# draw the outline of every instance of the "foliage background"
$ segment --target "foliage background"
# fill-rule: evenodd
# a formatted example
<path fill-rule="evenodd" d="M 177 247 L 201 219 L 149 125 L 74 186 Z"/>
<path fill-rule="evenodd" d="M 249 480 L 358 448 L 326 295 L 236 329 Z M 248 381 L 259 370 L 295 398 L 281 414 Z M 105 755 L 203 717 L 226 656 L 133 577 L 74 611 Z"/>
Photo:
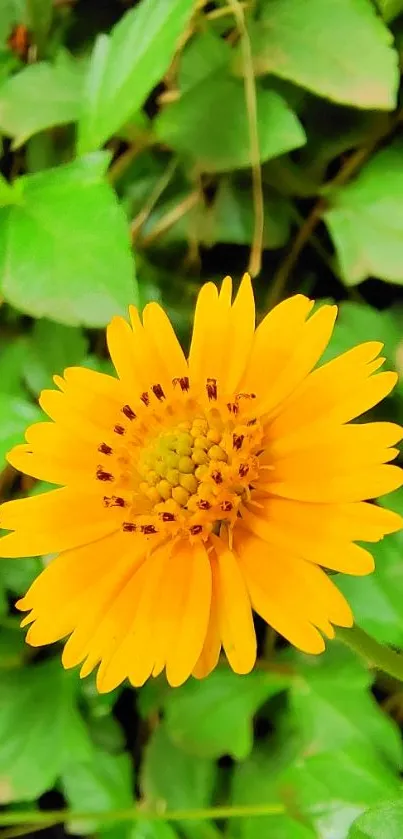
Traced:
<path fill-rule="evenodd" d="M 230 272 L 238 279 L 248 266 L 253 274 L 260 313 L 293 290 L 340 301 L 340 315 L 327 358 L 365 339 L 382 339 L 389 368 L 400 373 L 396 391 L 376 413 L 401 422 L 403 413 L 403 149 L 400 83 L 403 43 L 403 0 L 200 0 L 0 0 L 0 297 L 0 490 L 2 499 L 47 488 L 17 475 L 6 465 L 5 452 L 20 439 L 26 425 L 41 416 L 35 398 L 54 373 L 77 363 L 108 371 L 103 328 L 114 313 L 124 313 L 129 302 L 163 301 L 184 343 L 188 342 L 191 312 L 200 281 Z M 193 681 L 174 691 L 160 678 L 137 691 L 125 687 L 98 697 L 92 677 L 80 683 L 76 674 L 62 671 L 58 646 L 40 652 L 26 647 L 13 604 L 50 557 L 0 561 L 0 818 L 4 839 L 47 826 L 48 837 L 63 837 L 62 818 L 48 811 L 68 807 L 64 830 L 73 835 L 99 835 L 112 839 L 374 839 L 401 839 L 403 833 L 402 752 L 403 687 L 369 668 L 350 651 L 336 642 L 319 658 L 300 655 L 259 625 L 261 664 L 249 677 L 237 677 L 223 666 L 201 684 Z M 382 642 L 403 648 L 403 537 L 400 532 L 376 547 L 377 571 L 367 579 L 336 578 L 353 605 L 358 624 Z M 403 493 L 398 491 L 389 502 L 403 513 Z M 164 812 L 189 811 L 171 819 Z M 219 819 L 209 808 L 224 807 Z"/>

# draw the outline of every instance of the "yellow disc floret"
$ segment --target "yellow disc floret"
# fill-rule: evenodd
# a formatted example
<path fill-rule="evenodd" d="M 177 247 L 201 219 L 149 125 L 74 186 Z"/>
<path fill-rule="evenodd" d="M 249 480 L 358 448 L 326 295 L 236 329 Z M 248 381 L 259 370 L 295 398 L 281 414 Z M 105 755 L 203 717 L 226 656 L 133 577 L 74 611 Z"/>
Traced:
<path fill-rule="evenodd" d="M 166 531 L 171 537 L 184 532 L 191 538 L 207 538 L 212 531 L 219 532 L 222 523 L 232 527 L 240 513 L 242 502 L 249 498 L 258 472 L 258 451 L 262 435 L 260 426 L 255 419 L 249 421 L 244 416 L 241 420 L 226 407 L 224 416 L 216 408 L 202 413 L 158 433 L 153 429 L 147 440 L 147 444 L 139 451 L 135 470 L 139 478 L 133 500 L 132 511 L 136 516 L 134 525 L 127 524 L 127 529 L 140 530 L 148 536 Z"/>

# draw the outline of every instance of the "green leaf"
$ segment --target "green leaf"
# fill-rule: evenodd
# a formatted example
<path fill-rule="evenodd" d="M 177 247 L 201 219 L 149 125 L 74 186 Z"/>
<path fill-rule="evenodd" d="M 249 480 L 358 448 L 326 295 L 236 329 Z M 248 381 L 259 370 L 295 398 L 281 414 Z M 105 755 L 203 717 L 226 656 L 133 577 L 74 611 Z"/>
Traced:
<path fill-rule="evenodd" d="M 336 158 L 361 145 L 366 145 L 372 136 L 388 134 L 390 115 L 384 111 L 368 111 L 345 107 L 336 103 L 310 96 L 309 104 L 303 112 L 305 130 L 310 140 L 302 152 L 299 161 L 302 174 L 316 183 L 316 195 L 321 188 L 323 183 L 327 180 L 329 163 Z"/>
<path fill-rule="evenodd" d="M 331 207 L 325 214 L 325 219 L 336 248 L 344 281 L 348 285 L 356 285 L 371 275 L 399 284 L 403 284 L 403 209 L 401 198 L 403 187 L 403 143 L 396 143 L 374 156 L 354 181 L 329 196 Z"/>
<path fill-rule="evenodd" d="M 155 121 L 154 126 L 157 137 L 164 143 L 196 160 L 200 169 L 206 172 L 225 172 L 250 166 L 251 151 L 244 83 L 225 74 L 221 70 L 210 75 L 183 95 L 179 100 L 167 106 Z M 274 91 L 257 86 L 258 131 L 261 162 L 299 147 L 305 142 L 305 135 L 301 125 L 282 97 Z"/>
<path fill-rule="evenodd" d="M 55 373 L 62 373 L 67 366 L 81 365 L 88 351 L 88 340 L 79 328 L 64 326 L 45 319 L 41 319 L 35 323 L 27 348 L 23 366 L 23 374 L 28 387 L 36 396 L 42 389 L 53 386 L 52 378 Z"/>
<path fill-rule="evenodd" d="M 296 729 L 300 735 L 305 754 L 321 754 L 328 751 L 347 749 L 351 745 L 374 751 L 379 761 L 382 757 L 385 764 L 400 767 L 403 760 L 402 744 L 395 723 L 380 709 L 369 690 L 372 682 L 372 677 L 355 655 L 341 645 L 334 642 L 320 658 L 296 654 L 295 659 L 299 677 L 292 681 L 289 694 L 291 714 Z"/>
<path fill-rule="evenodd" d="M 42 561 L 38 558 L 20 558 L 17 562 L 13 559 L 0 559 L 0 581 L 9 592 L 16 596 L 22 596 L 28 589 L 43 568 Z"/>
<path fill-rule="evenodd" d="M 253 716 L 261 705 L 270 697 L 282 691 L 289 684 L 286 678 L 261 671 L 255 671 L 246 676 L 238 676 L 228 668 L 219 668 L 203 681 L 190 680 L 181 687 L 166 694 L 164 705 L 167 732 L 174 743 L 188 752 L 203 757 L 216 758 L 228 753 L 236 759 L 243 759 L 250 753 L 253 743 Z"/>
<path fill-rule="evenodd" d="M 131 762 L 128 753 L 113 755 L 98 749 L 91 754 L 91 759 L 84 763 L 71 763 L 63 773 L 61 778 L 61 782 L 64 794 L 71 809 L 78 811 L 104 812 L 114 809 L 127 809 L 134 805 L 132 789 L 132 779 Z M 90 834 L 98 831 L 103 827 L 102 815 L 100 819 L 73 820 L 68 823 L 69 832 L 75 834 Z M 130 827 L 130 823 L 126 824 L 126 828 Z"/>
<path fill-rule="evenodd" d="M 158 728 L 154 731 L 145 749 L 144 760 L 141 773 L 141 788 L 148 804 L 171 809 L 201 808 L 209 805 L 215 776 L 215 765 L 210 759 L 190 755 L 181 750 L 172 742 L 164 725 L 160 724 Z"/>
<path fill-rule="evenodd" d="M 83 107 L 78 136 L 78 148 L 80 154 L 95 150 L 102 146 L 107 139 L 128 121 L 131 116 L 141 107 L 149 93 L 164 75 L 174 55 L 180 37 L 194 8 L 193 0 L 172 0 L 168 3 L 161 4 L 160 0 L 142 0 L 135 8 L 127 12 L 113 30 L 110 36 L 101 35 L 96 42 L 89 66 L 83 98 Z"/>
<path fill-rule="evenodd" d="M 0 627 L 0 670 L 8 670 L 21 667 L 27 654 L 27 646 L 25 642 L 24 635 L 17 625 L 17 628 Z M 1 800 L 1 785 L 0 787 L 0 802 Z M 1 579 L 0 581 L 0 592 L 1 590 Z M 3 679 L 3 673 L 0 678 Z"/>
<path fill-rule="evenodd" d="M 280 749 L 271 742 L 266 745 L 256 747 L 248 759 L 236 766 L 233 774 L 231 802 L 234 806 L 265 805 L 278 805 L 282 803 L 278 789 L 278 782 L 284 769 L 292 759 L 292 744 L 289 739 L 286 748 Z M 315 835 L 308 826 L 298 821 L 289 813 L 263 816 L 244 817 L 230 824 L 231 836 L 238 836 L 242 839 L 287 839 L 316 839 Z"/>
<path fill-rule="evenodd" d="M 8 183 L 8 182 L 1 173 L 0 176 L 0 207 L 6 206 L 10 204 L 18 203 L 18 192 L 14 189 L 13 184 Z"/>
<path fill-rule="evenodd" d="M 272 73 L 300 85 L 317 94 L 338 102 L 361 108 L 376 109 L 394 109 L 399 80 L 397 53 L 392 49 L 393 37 L 378 15 L 370 0 L 328 0 L 324 5 L 323 0 L 264 0 L 261 19 L 251 30 L 253 56 L 255 72 L 262 74 Z M 356 50 L 359 43 L 359 56 Z"/>
<path fill-rule="evenodd" d="M 303 816 L 311 820 L 315 828 L 315 835 L 325 839 L 345 839 L 348 829 L 355 818 L 370 805 L 395 797 L 400 791 L 400 779 L 383 762 L 378 760 L 371 749 L 366 749 L 357 743 L 337 751 L 331 751 L 318 755 L 299 758 L 291 768 L 284 772 L 279 784 L 279 791 L 285 795 L 293 808 Z M 384 834 L 385 838 L 390 839 L 389 834 Z"/>
<path fill-rule="evenodd" d="M 363 586 L 358 585 L 358 579 L 346 576 L 338 580 L 338 586 L 350 602 L 358 625 L 376 638 L 379 642 L 391 644 L 403 648 L 403 580 L 401 563 L 403 540 L 398 533 L 387 537 L 385 543 L 368 546 L 373 554 L 376 564 L 376 569 L 371 575 L 362 579 Z"/>
<path fill-rule="evenodd" d="M 125 749 L 125 734 L 117 720 L 112 715 L 111 709 L 108 714 L 101 717 L 95 716 L 87 719 L 88 730 L 94 745 L 105 751 L 116 754 Z"/>
<path fill-rule="evenodd" d="M 71 59 L 68 53 L 60 53 L 54 66 L 47 62 L 41 62 L 24 67 L 20 72 L 6 80 L 0 87 L 0 128 L 5 134 L 14 138 L 13 148 L 18 148 L 25 143 L 28 138 L 42 130 L 77 120 L 81 109 L 81 93 L 83 74 L 83 69 L 80 63 Z"/>
<path fill-rule="evenodd" d="M 210 246 L 218 242 L 233 244 L 250 245 L 253 239 L 254 223 L 254 207 L 251 187 L 239 186 L 228 179 L 223 179 L 220 183 L 213 203 L 206 211 L 203 221 L 203 227 L 202 238 L 205 245 Z M 290 226 L 290 206 L 284 198 L 272 192 L 265 191 L 264 200 L 264 233 L 263 244 L 264 248 L 277 248 L 282 246 L 288 241 Z"/>
<path fill-rule="evenodd" d="M 178 75 L 178 84 L 181 95 L 216 70 L 228 64 L 231 57 L 231 48 L 225 39 L 218 37 L 210 28 L 204 31 L 197 32 L 184 49 L 181 59 Z"/>
<path fill-rule="evenodd" d="M 8 335 L 6 340 L 0 344 L 0 394 L 7 393 L 11 395 L 25 396 L 26 393 L 22 383 L 22 368 L 24 360 L 26 356 L 27 343 L 25 337 L 21 336 L 14 338 Z M 6 339 L 5 334 L 2 339 Z"/>
<path fill-rule="evenodd" d="M 0 576 L 0 618 L 7 614 L 8 608 L 8 602 L 7 595 L 3 581 Z"/>
<path fill-rule="evenodd" d="M 347 839 L 401 839 L 402 834 L 403 814 L 403 798 L 401 797 L 395 801 L 392 801 L 371 809 L 364 813 L 354 822 L 349 831 Z"/>
<path fill-rule="evenodd" d="M 0 799 L 3 803 L 32 800 L 53 786 L 69 762 L 75 766 L 91 756 L 91 747 L 86 730 L 75 703 L 75 679 L 64 671 L 59 661 L 52 660 L 17 672 L 4 673 L 1 678 L 0 695 Z"/>
<path fill-rule="evenodd" d="M 403 0 L 376 0 L 378 6 L 385 21 L 390 22 L 395 18 L 400 15 L 403 11 Z"/>
<path fill-rule="evenodd" d="M 27 426 L 41 419 L 42 413 L 35 405 L 20 397 L 6 394 L 0 393 L 0 472 L 5 464 L 5 457 L 8 451 L 16 444 L 21 441 L 21 438 Z"/>
<path fill-rule="evenodd" d="M 24 9 L 23 6 L 23 0 L 2 0 L 0 18 L 0 44 L 5 47 L 8 37 L 9 37 L 14 26 L 22 21 Z"/>
<path fill-rule="evenodd" d="M 178 835 L 169 822 L 148 821 L 140 821 L 132 827 L 129 839 L 178 839 Z"/>
<path fill-rule="evenodd" d="M 104 326 L 113 314 L 126 312 L 128 303 L 136 301 L 136 289 L 133 278 L 134 267 L 130 249 L 126 219 L 113 191 L 103 178 L 109 156 L 99 152 L 64 166 L 21 178 L 18 183 L 21 191 L 21 204 L 0 211 L 0 283 L 4 297 L 17 308 L 36 317 L 48 317 L 60 323 L 71 325 Z"/>
<path fill-rule="evenodd" d="M 18 57 L 14 53 L 7 50 L 2 51 L 0 46 L 0 84 L 10 76 L 12 72 L 20 68 L 20 63 Z M 0 43 L 1 45 L 1 20 L 0 18 Z"/>
<path fill-rule="evenodd" d="M 209 806 L 215 779 L 215 766 L 212 760 L 187 754 L 175 746 L 169 737 L 164 725 L 160 724 L 154 731 L 145 749 L 141 771 L 140 784 L 147 806 L 160 809 L 196 809 Z M 191 825 L 184 821 L 181 828 L 190 836 L 197 836 L 201 839 L 220 839 L 211 822 L 202 822 L 192 821 Z"/>

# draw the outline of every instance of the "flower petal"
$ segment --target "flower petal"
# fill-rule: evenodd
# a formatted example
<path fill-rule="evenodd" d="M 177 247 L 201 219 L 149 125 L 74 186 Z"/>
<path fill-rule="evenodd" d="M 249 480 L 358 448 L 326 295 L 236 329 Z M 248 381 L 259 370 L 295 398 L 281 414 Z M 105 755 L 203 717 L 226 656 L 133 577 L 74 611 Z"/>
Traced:
<path fill-rule="evenodd" d="M 160 592 L 160 584 L 164 569 L 170 559 L 170 551 L 163 545 L 147 558 L 135 575 L 133 583 L 129 583 L 127 605 L 130 610 L 130 596 L 133 595 L 133 608 L 131 617 L 125 606 L 124 612 L 129 618 L 122 625 L 114 640 L 113 648 L 109 650 L 101 662 L 97 676 L 97 688 L 102 693 L 110 691 L 127 677 L 135 687 L 141 686 L 151 674 L 155 663 L 155 635 L 154 630 L 155 610 Z"/>
<path fill-rule="evenodd" d="M 115 316 L 107 327 L 107 337 L 108 349 L 113 363 L 120 380 L 127 391 L 138 395 L 147 390 L 150 383 L 147 377 L 147 366 L 145 360 L 143 366 L 139 365 L 136 357 L 135 350 L 133 332 L 128 322 L 120 316 Z"/>
<path fill-rule="evenodd" d="M 305 477 L 298 473 L 294 478 L 291 474 L 287 479 L 281 480 L 274 479 L 260 487 L 271 493 L 286 498 L 296 499 L 302 501 L 327 503 L 354 502 L 371 498 L 376 498 L 393 491 L 403 485 L 403 470 L 396 466 L 386 465 L 375 465 L 348 473 L 334 475 L 330 473 L 311 470 Z"/>
<path fill-rule="evenodd" d="M 282 302 L 266 315 L 256 331 L 247 366 L 240 387 L 242 391 L 265 395 L 274 383 L 280 378 L 294 351 L 294 345 L 299 343 L 306 319 L 315 302 L 302 295 L 296 295 Z"/>
<path fill-rule="evenodd" d="M 288 362 L 281 371 L 277 378 L 266 391 L 265 395 L 259 400 L 258 407 L 260 415 L 270 413 L 282 403 L 308 375 L 321 357 L 329 341 L 332 334 L 337 313 L 337 306 L 323 305 L 304 325 L 299 341 L 292 340 L 293 351 Z"/>
<path fill-rule="evenodd" d="M 0 506 L 0 528 L 17 531 L 0 538 L 0 557 L 36 556 L 66 550 L 98 540 L 118 530 L 123 519 L 124 510 L 116 507 L 105 508 L 102 497 L 81 492 L 76 488 L 62 488 L 28 498 L 7 502 Z"/>
<path fill-rule="evenodd" d="M 255 305 L 252 284 L 249 275 L 245 274 L 243 278 L 229 315 L 228 335 L 224 345 L 224 368 L 222 372 L 223 385 L 227 394 L 231 394 L 237 391 L 240 380 L 245 370 L 254 339 L 255 325 Z"/>
<path fill-rule="evenodd" d="M 232 669 L 237 673 L 244 674 L 252 671 L 256 658 L 256 638 L 249 596 L 242 573 L 237 560 L 232 551 L 221 547 L 219 540 L 215 538 L 214 543 L 216 550 L 216 561 L 212 560 L 212 568 L 217 596 L 219 625 L 222 644 Z"/>
<path fill-rule="evenodd" d="M 63 390 L 43 390 L 38 401 L 42 408 L 49 417 L 60 425 L 89 440 L 97 439 L 102 434 L 112 429 L 117 422 L 124 420 L 122 409 L 127 400 L 125 393 L 120 382 L 112 377 L 82 368 L 68 368 L 65 372 L 66 380 L 62 380 Z"/>
<path fill-rule="evenodd" d="M 62 657 L 63 666 L 70 669 L 86 659 L 82 669 L 87 674 L 92 671 L 98 662 L 108 660 L 112 655 L 120 639 L 124 637 L 132 622 L 140 592 L 138 572 L 146 558 L 145 544 L 141 538 L 122 541 L 120 545 L 121 555 L 113 556 L 113 560 L 101 583 L 97 582 L 91 601 L 79 616 L 72 634 L 66 644 Z"/>
<path fill-rule="evenodd" d="M 275 503 L 271 506 L 269 514 L 266 507 L 256 515 L 247 511 L 243 516 L 242 524 L 249 531 L 279 550 L 286 550 L 306 560 L 340 572 L 355 575 L 366 575 L 374 570 L 374 561 L 372 555 L 365 549 L 351 542 L 351 535 L 342 528 L 345 523 L 342 516 L 336 514 L 332 516 L 332 505 L 322 505 L 323 514 L 317 509 L 309 511 L 309 507 L 315 507 L 315 505 L 289 501 L 285 499 L 273 499 Z M 292 505 L 291 509 L 285 511 L 280 509 L 276 516 L 275 508 L 279 508 L 281 502 Z M 341 526 L 337 531 L 337 522 Z"/>
<path fill-rule="evenodd" d="M 296 558 L 284 551 L 280 553 L 254 536 L 245 537 L 237 536 L 236 548 L 254 608 L 266 621 L 296 646 L 306 652 L 317 653 L 324 649 L 323 639 L 315 628 L 316 627 L 327 633 L 329 622 L 347 627 L 352 624 L 351 610 L 343 597 L 324 572 L 316 566 Z"/>
<path fill-rule="evenodd" d="M 270 424 L 267 430 L 268 462 L 282 458 L 298 456 L 301 452 L 314 453 L 319 447 L 330 449 L 325 454 L 327 464 L 328 455 L 337 450 L 337 463 L 341 454 L 350 461 L 358 455 L 361 461 L 365 460 L 361 452 L 365 452 L 368 460 L 373 460 L 372 450 L 376 449 L 378 451 L 394 445 L 403 438 L 403 428 L 395 423 L 385 422 L 371 422 L 346 425 L 337 425 L 328 427 L 322 437 L 318 435 L 318 428 L 314 425 L 307 425 L 297 429 L 291 434 L 271 439 Z"/>
<path fill-rule="evenodd" d="M 89 545 L 64 552 L 49 563 L 33 583 L 25 596 L 18 601 L 16 605 L 22 611 L 31 610 L 30 620 L 35 621 L 27 637 L 28 642 L 35 646 L 51 643 L 62 638 L 72 631 L 83 616 L 96 611 L 100 590 L 106 586 L 108 596 L 112 596 L 111 573 L 118 580 L 128 565 L 122 563 L 122 554 L 127 552 L 127 540 L 122 533 L 117 533 Z M 111 564 L 111 557 L 115 558 Z"/>
<path fill-rule="evenodd" d="M 176 377 L 184 377 L 188 375 L 188 367 L 186 359 L 175 333 L 171 323 L 168 317 L 160 306 L 156 302 L 151 302 L 145 306 L 143 314 L 143 320 L 144 328 L 161 361 L 167 369 L 167 375 L 171 380 Z"/>
<path fill-rule="evenodd" d="M 197 543 L 190 548 L 185 544 L 179 546 L 178 551 L 181 563 L 187 560 L 189 570 L 185 578 L 184 567 L 182 587 L 183 594 L 182 609 L 176 616 L 176 631 L 175 642 L 168 651 L 166 663 L 166 674 L 169 684 L 174 687 L 183 683 L 191 673 L 200 656 L 206 636 L 210 612 L 212 582 L 210 562 L 204 546 Z"/>
<path fill-rule="evenodd" d="M 103 458 L 98 446 L 103 442 L 101 435 L 90 443 L 60 426 L 50 422 L 40 422 L 28 428 L 26 432 L 27 444 L 15 447 L 6 458 L 17 469 L 40 479 L 61 485 L 71 483 L 82 485 L 87 483 L 95 485 L 97 467 Z"/>
<path fill-rule="evenodd" d="M 188 362 L 189 366 L 189 374 L 191 383 L 197 386 L 203 385 L 207 377 L 216 377 L 220 370 L 217 365 L 222 354 L 217 352 L 217 342 L 220 337 L 218 330 L 218 315 L 221 307 L 226 309 L 228 315 L 229 307 L 225 302 L 220 303 L 216 286 L 212 283 L 205 283 L 199 293 L 195 310 L 193 330 Z"/>
<path fill-rule="evenodd" d="M 214 669 L 218 663 L 221 649 L 221 641 L 219 617 L 219 610 L 218 593 L 214 575 L 212 572 L 212 588 L 210 612 L 209 621 L 205 641 L 199 658 L 193 670 L 192 674 L 195 678 L 202 679 L 209 675 Z"/>
<path fill-rule="evenodd" d="M 220 295 L 212 283 L 205 284 L 200 291 L 196 307 L 193 333 L 189 357 L 190 380 L 193 384 L 203 388 L 207 378 L 213 378 L 217 380 L 220 394 L 231 394 L 236 390 L 246 365 L 254 338 L 255 310 L 253 291 L 249 275 L 245 274 L 242 280 L 233 305 L 231 307 L 231 296 L 232 284 L 229 277 L 225 278 Z"/>
<path fill-rule="evenodd" d="M 347 422 L 363 413 L 382 399 L 395 385 L 397 376 L 393 373 L 381 373 L 375 376 L 371 376 L 372 369 L 371 364 L 383 347 L 379 342 L 366 342 L 313 371 L 287 399 L 270 425 L 270 437 L 277 438 L 285 436 L 310 424 L 323 427 Z"/>

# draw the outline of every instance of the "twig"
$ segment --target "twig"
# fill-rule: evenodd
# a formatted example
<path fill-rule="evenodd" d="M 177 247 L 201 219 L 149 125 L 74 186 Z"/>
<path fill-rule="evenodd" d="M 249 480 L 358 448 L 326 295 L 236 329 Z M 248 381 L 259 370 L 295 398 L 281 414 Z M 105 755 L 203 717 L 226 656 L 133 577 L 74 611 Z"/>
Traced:
<path fill-rule="evenodd" d="M 147 219 L 155 205 L 173 177 L 178 164 L 178 160 L 176 157 L 172 157 L 161 177 L 157 182 L 148 199 L 142 209 L 133 220 L 131 224 L 131 231 L 132 241 L 134 242 L 139 233 L 140 229 Z"/>
<path fill-rule="evenodd" d="M 401 682 L 403 681 L 403 653 L 395 651 L 386 645 L 382 644 L 355 624 L 352 628 L 347 629 L 338 627 L 336 631 L 336 638 L 358 654 L 366 663 L 368 667 L 378 669 Z"/>
<path fill-rule="evenodd" d="M 29 832 L 69 821 L 95 820 L 109 823 L 125 821 L 161 821 L 165 822 L 180 821 L 192 821 L 225 819 L 253 817 L 284 814 L 285 808 L 283 804 L 270 804 L 266 803 L 258 805 L 223 806 L 184 810 L 150 811 L 143 807 L 135 806 L 124 809 L 111 810 L 102 812 L 98 811 L 90 811 L 78 812 L 68 809 L 48 811 L 32 810 L 6 811 L 0 813 L 0 826 L 29 825 Z"/>
<path fill-rule="evenodd" d="M 272 308 L 281 298 L 289 276 L 296 262 L 301 251 L 320 221 L 325 204 L 322 198 L 316 203 L 300 228 L 295 238 L 291 249 L 285 259 L 281 264 L 274 278 L 269 290 L 267 297 L 267 309 Z"/>
<path fill-rule="evenodd" d="M 205 13 L 205 17 L 210 20 L 216 20 L 234 13 L 233 5 L 229 2 L 227 6 L 217 8 Z M 242 10 L 246 10 L 251 8 L 251 4 L 247 2 L 240 2 L 239 0 L 238 5 Z"/>
<path fill-rule="evenodd" d="M 149 145 L 149 138 L 143 140 L 132 144 L 113 162 L 109 169 L 108 176 L 109 183 L 115 184 L 127 169 L 134 159 L 142 153 Z"/>
<path fill-rule="evenodd" d="M 147 247 L 151 244 L 185 215 L 194 207 L 198 204 L 200 197 L 198 189 L 188 195 L 177 205 L 164 216 L 154 228 L 150 234 L 141 239 L 141 244 L 143 247 Z"/>
<path fill-rule="evenodd" d="M 243 61 L 246 108 L 247 106 L 250 147 L 254 211 L 254 230 L 249 263 L 249 272 L 253 278 L 260 272 L 263 246 L 264 224 L 264 205 L 258 127 L 257 102 L 255 77 L 253 67 L 251 44 L 245 19 L 244 6 L 239 0 L 228 0 L 228 4 L 232 9 L 241 37 L 241 45 Z"/>

